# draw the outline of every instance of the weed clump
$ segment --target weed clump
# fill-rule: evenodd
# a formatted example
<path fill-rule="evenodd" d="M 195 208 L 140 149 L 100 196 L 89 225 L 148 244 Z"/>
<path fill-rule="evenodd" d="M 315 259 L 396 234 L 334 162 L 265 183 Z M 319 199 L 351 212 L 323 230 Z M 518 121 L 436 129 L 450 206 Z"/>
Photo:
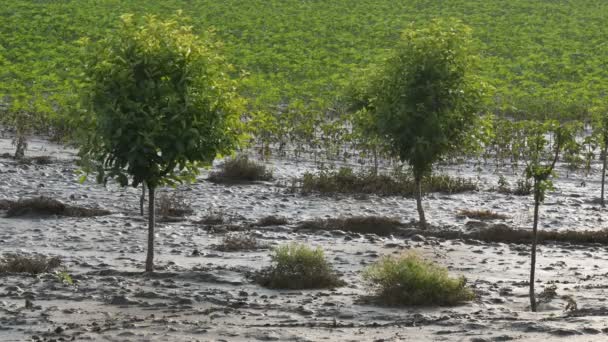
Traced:
<path fill-rule="evenodd" d="M 50 272 L 61 265 L 61 259 L 57 257 L 49 257 L 38 255 L 5 254 L 3 257 L 0 257 L 0 273 L 24 273 L 37 274 Z"/>
<path fill-rule="evenodd" d="M 170 194 L 166 192 L 163 192 L 158 196 L 157 203 L 156 215 L 166 218 L 171 217 L 182 217 L 193 214 L 193 211 L 189 203 L 185 199 L 182 195 L 176 192 Z"/>
<path fill-rule="evenodd" d="M 75 217 L 88 217 L 110 215 L 109 211 L 101 209 L 78 207 L 66 205 L 60 201 L 47 197 L 41 196 L 29 199 L 23 199 L 15 202 L 11 201 L 4 201 L 2 205 L 7 208 L 6 217 L 18 217 L 30 215 L 48 216 L 53 215 Z"/>
<path fill-rule="evenodd" d="M 351 168 L 343 167 L 336 171 L 331 171 L 323 170 L 316 174 L 309 173 L 305 173 L 299 183 L 299 189 L 295 185 L 293 191 L 298 191 L 304 194 L 318 193 L 323 194 L 375 194 L 381 196 L 398 196 L 413 197 L 416 192 L 416 185 L 413 176 L 409 174 L 397 174 L 393 175 L 379 174 L 365 171 L 355 172 Z M 479 190 L 477 185 L 473 180 L 457 177 L 453 177 L 446 175 L 431 175 L 424 178 L 423 183 L 423 192 L 440 192 L 450 194 Z"/>
<path fill-rule="evenodd" d="M 465 217 L 473 219 L 484 220 L 503 220 L 508 218 L 508 216 L 501 214 L 488 210 L 461 210 L 457 216 L 461 217 Z"/>
<path fill-rule="evenodd" d="M 498 181 L 498 186 L 496 189 L 497 192 L 504 194 L 510 194 L 518 196 L 527 196 L 531 194 L 533 189 L 533 184 L 528 179 L 524 178 L 519 179 L 516 181 L 516 185 L 514 189 L 511 188 L 508 182 L 505 177 L 501 175 Z"/>
<path fill-rule="evenodd" d="M 254 225 L 255 226 L 260 227 L 264 227 L 282 225 L 288 224 L 290 222 L 285 217 L 273 215 L 269 215 L 259 219 Z"/>
<path fill-rule="evenodd" d="M 251 251 L 260 249 L 264 247 L 256 238 L 250 235 L 242 234 L 227 234 L 219 245 L 215 246 L 217 250 L 225 252 L 246 251 Z"/>
<path fill-rule="evenodd" d="M 297 227 L 298 229 L 311 230 L 338 230 L 363 234 L 375 234 L 383 236 L 394 234 L 404 226 L 399 220 L 391 218 L 372 216 L 357 216 L 355 217 L 347 217 L 323 219 L 319 219 L 301 222 Z"/>
<path fill-rule="evenodd" d="M 215 183 L 235 183 L 242 182 L 265 181 L 273 180 L 272 172 L 268 171 L 265 165 L 252 160 L 247 156 L 240 156 L 235 158 L 226 160 L 221 166 L 220 170 L 216 172 L 213 172 L 209 175 L 208 180 Z"/>
<path fill-rule="evenodd" d="M 415 305 L 440 305 L 444 306 L 455 305 L 474 299 L 474 294 L 466 285 L 466 279 L 462 277 L 454 278 L 449 276 L 447 269 L 432 262 L 425 260 L 415 253 L 409 253 L 398 257 L 386 256 L 367 268 L 362 275 L 364 279 L 376 293 L 379 298 L 384 304 L 392 306 Z"/>
<path fill-rule="evenodd" d="M 340 279 L 326 259 L 323 250 L 320 248 L 313 249 L 303 244 L 290 244 L 277 247 L 271 255 L 271 260 L 272 264 L 258 273 L 256 277 L 256 281 L 263 286 L 270 288 L 281 289 L 301 289 L 332 288 L 342 286 L 346 283 Z"/>

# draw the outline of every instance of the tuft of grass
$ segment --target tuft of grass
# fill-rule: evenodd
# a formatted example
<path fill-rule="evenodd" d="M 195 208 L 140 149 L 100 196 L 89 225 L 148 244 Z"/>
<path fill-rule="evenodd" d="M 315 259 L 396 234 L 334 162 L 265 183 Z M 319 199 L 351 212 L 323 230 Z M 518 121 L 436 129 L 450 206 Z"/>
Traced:
<path fill-rule="evenodd" d="M 384 304 L 392 306 L 415 305 L 457 305 L 475 298 L 474 294 L 466 285 L 466 279 L 462 277 L 454 278 L 449 276 L 447 269 L 432 262 L 425 260 L 416 253 L 411 252 L 397 257 L 391 256 L 385 256 L 364 270 L 363 278 L 374 291 Z"/>
<path fill-rule="evenodd" d="M 30 215 L 48 216 L 53 215 L 75 217 L 88 217 L 110 215 L 109 211 L 101 209 L 79 207 L 66 205 L 60 201 L 47 197 L 42 196 L 28 199 L 23 199 L 15 202 L 11 201 L 5 201 L 1 204 L 3 208 L 6 207 L 7 209 L 6 217 L 18 217 Z"/>
<path fill-rule="evenodd" d="M 282 225 L 288 224 L 290 222 L 285 217 L 273 215 L 269 215 L 271 216 L 267 216 L 260 218 L 255 224 L 254 222 L 254 226 L 260 227 L 264 227 Z"/>
<path fill-rule="evenodd" d="M 403 228 L 404 226 L 399 220 L 391 218 L 372 216 L 358 216 L 354 217 L 347 217 L 324 219 L 319 219 L 301 222 L 297 227 L 297 229 L 313 230 L 339 230 L 364 234 L 375 234 L 383 236 L 389 235 L 397 233 L 399 229 Z"/>
<path fill-rule="evenodd" d="M 248 156 L 244 155 L 232 159 L 228 159 L 221 165 L 221 169 L 219 171 L 213 172 L 209 175 L 208 180 L 215 183 L 237 183 L 242 182 L 265 181 L 273 180 L 272 172 L 267 169 L 265 165 L 252 160 Z"/>
<path fill-rule="evenodd" d="M 185 200 L 184 196 L 176 192 L 170 194 L 167 192 L 161 192 L 158 197 L 157 202 L 156 214 L 161 217 L 167 218 L 170 217 L 185 217 L 183 216 L 191 215 L 193 211 L 189 203 Z"/>
<path fill-rule="evenodd" d="M 481 220 L 497 220 L 495 219 L 503 220 L 508 218 L 508 216 L 501 214 L 488 210 L 462 210 L 458 212 L 457 216 Z"/>
<path fill-rule="evenodd" d="M 336 171 L 324 170 L 316 174 L 309 173 L 305 173 L 299 182 L 294 182 L 294 187 L 293 191 L 298 191 L 304 194 L 318 193 L 323 194 L 374 194 L 382 196 L 391 196 L 396 195 L 408 197 L 413 197 L 416 192 L 416 187 L 415 182 L 411 174 L 397 174 L 392 176 L 384 174 L 377 174 L 363 170 L 358 172 L 353 171 L 351 168 L 343 167 Z M 478 190 L 478 186 L 473 180 L 445 175 L 433 175 L 426 177 L 423 181 L 423 190 L 425 193 L 436 192 L 451 194 Z M 295 185 L 299 183 L 299 188 Z"/>
<path fill-rule="evenodd" d="M 259 272 L 256 277 L 256 281 L 264 287 L 279 289 L 303 289 L 332 288 L 346 285 L 335 272 L 325 257 L 322 248 L 313 249 L 303 244 L 289 244 L 280 246 L 274 249 L 271 255 L 271 266 L 264 269 Z"/>
<path fill-rule="evenodd" d="M 225 235 L 221 243 L 215 247 L 217 250 L 225 252 L 246 251 L 252 251 L 260 249 L 266 247 L 260 243 L 258 239 L 253 236 L 240 233 L 235 234 L 229 234 Z"/>
<path fill-rule="evenodd" d="M 40 255 L 6 254 L 0 258 L 0 273 L 24 273 L 37 274 L 50 272 L 61 265 L 61 259 L 57 257 L 48 257 Z"/>

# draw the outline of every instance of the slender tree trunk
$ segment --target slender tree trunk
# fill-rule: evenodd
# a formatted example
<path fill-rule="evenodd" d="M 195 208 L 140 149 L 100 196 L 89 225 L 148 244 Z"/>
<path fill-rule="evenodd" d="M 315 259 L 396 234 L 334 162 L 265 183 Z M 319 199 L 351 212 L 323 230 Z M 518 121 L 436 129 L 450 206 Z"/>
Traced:
<path fill-rule="evenodd" d="M 529 290 L 531 312 L 536 312 L 535 287 L 535 272 L 536 256 L 537 242 L 538 222 L 539 218 L 540 196 L 539 183 L 535 179 L 534 186 L 534 201 L 535 199 L 534 208 L 533 235 L 532 239 L 531 260 L 530 279 Z"/>
<path fill-rule="evenodd" d="M 140 198 L 140 215 L 143 216 L 144 216 L 144 209 L 146 190 L 146 184 L 144 181 L 142 184 L 142 192 Z"/>
<path fill-rule="evenodd" d="M 606 171 L 607 161 L 608 143 L 607 141 L 604 145 L 604 146 L 602 154 L 603 154 L 602 158 L 603 162 L 602 170 L 601 187 L 601 206 L 605 208 L 605 181 Z"/>
<path fill-rule="evenodd" d="M 153 272 L 154 266 L 154 240 L 155 232 L 154 234 L 155 222 L 155 188 L 152 186 L 148 186 L 149 196 L 149 202 L 148 223 L 149 223 L 148 230 L 148 248 L 147 253 L 146 264 L 145 268 L 146 272 Z"/>
<path fill-rule="evenodd" d="M 16 148 L 14 156 L 15 159 L 23 159 L 25 156 L 25 151 L 27 148 L 27 141 L 24 135 L 19 133 L 17 133 L 16 142 L 15 141 L 16 147 Z"/>
<path fill-rule="evenodd" d="M 426 229 L 427 228 L 427 224 L 423 207 L 422 206 L 422 184 L 421 177 L 416 177 L 415 180 L 416 189 L 415 194 L 416 192 L 417 209 L 419 216 L 419 223 L 422 229 Z"/>
<path fill-rule="evenodd" d="M 374 168 L 374 175 L 377 175 L 378 173 L 378 166 L 379 168 L 378 161 L 378 152 L 376 147 L 374 147 L 373 150 Z"/>

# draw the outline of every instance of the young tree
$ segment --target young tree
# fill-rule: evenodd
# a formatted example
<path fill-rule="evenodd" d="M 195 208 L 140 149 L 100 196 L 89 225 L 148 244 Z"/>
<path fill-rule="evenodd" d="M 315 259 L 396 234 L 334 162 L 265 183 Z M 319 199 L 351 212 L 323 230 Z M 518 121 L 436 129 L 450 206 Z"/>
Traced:
<path fill-rule="evenodd" d="M 218 46 L 207 36 L 196 36 L 191 27 L 182 25 L 180 13 L 165 22 L 151 15 L 138 20 L 131 15 L 123 15 L 121 25 L 112 35 L 94 44 L 85 41 L 85 77 L 81 91 L 85 107 L 76 117 L 76 122 L 83 128 L 80 153 L 84 160 L 95 166 L 99 181 L 104 183 L 111 178 L 116 179 L 123 187 L 129 184 L 135 187 L 144 183 L 148 189 L 149 211 L 148 248 L 145 271 L 153 272 L 155 211 L 155 188 L 193 180 L 200 167 L 211 163 L 218 153 L 230 153 L 237 143 L 242 102 L 235 92 L 235 82 L 228 77 L 232 69 L 215 51 Z"/>
<path fill-rule="evenodd" d="M 529 121 L 521 122 L 526 140 L 524 153 L 527 155 L 525 174 L 527 179 L 533 179 L 534 211 L 533 230 L 529 292 L 531 309 L 534 313 L 536 310 L 535 289 L 535 271 L 537 240 L 540 204 L 544 201 L 546 191 L 553 187 L 551 179 L 554 173 L 554 169 L 561 152 L 570 145 L 576 143 L 575 138 L 576 133 L 579 128 L 579 124 L 561 124 L 554 120 L 550 120 L 545 122 Z"/>
<path fill-rule="evenodd" d="M 592 113 L 592 123 L 593 135 L 595 136 L 601 147 L 601 151 L 600 154 L 602 162 L 601 185 L 601 195 L 600 202 L 602 207 L 605 207 L 605 183 L 607 162 L 608 146 L 608 115 L 605 107 L 600 106 L 595 108 Z"/>
<path fill-rule="evenodd" d="M 416 196 L 420 225 L 426 227 L 425 214 L 422 205 L 422 182 L 424 177 L 430 174 L 433 164 L 451 153 L 460 149 L 467 135 L 474 126 L 475 121 L 480 110 L 485 88 L 483 84 L 475 75 L 477 68 L 477 58 L 474 54 L 470 28 L 456 20 L 433 20 L 427 27 L 419 28 L 411 27 L 403 33 L 400 41 L 392 54 L 373 78 L 366 94 L 367 99 L 359 101 L 365 104 L 374 124 L 373 134 L 385 140 L 392 154 L 403 162 L 408 162 L 412 169 L 417 188 Z"/>

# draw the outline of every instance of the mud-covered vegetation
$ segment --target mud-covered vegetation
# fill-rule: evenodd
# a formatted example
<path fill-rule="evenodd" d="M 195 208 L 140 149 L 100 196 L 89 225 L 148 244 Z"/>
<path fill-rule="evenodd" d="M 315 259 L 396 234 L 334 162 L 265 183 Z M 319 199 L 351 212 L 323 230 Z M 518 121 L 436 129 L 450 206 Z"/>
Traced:
<path fill-rule="evenodd" d="M 73 217 L 88 217 L 109 215 L 110 211 L 102 209 L 90 208 L 67 205 L 55 199 L 43 196 L 14 201 L 4 200 L 0 202 L 0 210 L 6 210 L 6 217 L 37 216 L 46 216 L 53 215 Z"/>
<path fill-rule="evenodd" d="M 385 236 L 397 233 L 399 229 L 405 227 L 398 219 L 374 216 L 358 216 L 356 217 L 346 217 L 322 219 L 318 219 L 301 222 L 297 225 L 297 229 L 314 231 L 319 230 L 324 230 L 329 231 L 336 230 L 364 234 L 376 234 L 381 236 Z"/>
<path fill-rule="evenodd" d="M 234 183 L 260 181 L 268 181 L 272 179 L 272 173 L 264 164 L 254 160 L 245 155 L 241 155 L 234 158 L 227 158 L 220 166 L 220 170 L 212 172 L 209 176 L 208 180 L 215 183 Z"/>
<path fill-rule="evenodd" d="M 26 273 L 33 274 L 48 273 L 61 266 L 61 259 L 57 257 L 49 257 L 42 255 L 9 254 L 0 255 L 0 273 Z"/>

